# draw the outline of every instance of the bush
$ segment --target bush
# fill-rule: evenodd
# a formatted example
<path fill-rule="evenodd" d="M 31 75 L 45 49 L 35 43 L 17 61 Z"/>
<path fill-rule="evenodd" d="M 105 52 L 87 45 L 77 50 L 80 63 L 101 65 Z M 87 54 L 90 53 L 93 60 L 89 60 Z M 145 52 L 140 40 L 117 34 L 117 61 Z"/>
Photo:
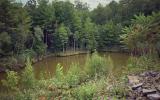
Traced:
<path fill-rule="evenodd" d="M 62 86 L 64 83 L 64 77 L 63 70 L 63 66 L 62 66 L 59 64 L 57 64 L 56 69 L 54 80 L 54 83 L 59 86 Z"/>
<path fill-rule="evenodd" d="M 34 58 L 36 56 L 36 52 L 32 49 L 28 49 L 24 51 L 23 51 L 18 55 L 17 56 L 18 61 L 25 63 L 26 59 L 29 57 L 30 58 Z"/>
<path fill-rule="evenodd" d="M 24 71 L 23 71 L 22 75 L 21 79 L 22 77 L 21 81 L 22 79 L 22 84 L 24 87 L 25 88 L 34 88 L 35 86 L 35 82 L 36 84 L 35 80 L 36 81 L 33 70 L 30 59 L 28 57 L 27 59 L 26 66 Z"/>
<path fill-rule="evenodd" d="M 122 82 L 124 81 L 117 81 L 116 83 L 112 83 L 112 84 L 109 91 L 107 91 L 111 94 L 109 95 L 115 96 L 119 98 L 121 98 L 126 97 L 126 96 L 128 92 L 128 90 L 125 83 Z"/>
<path fill-rule="evenodd" d="M 27 89 L 29 90 L 25 90 L 22 92 L 18 92 L 15 98 L 17 100 L 37 100 L 38 98 L 37 93 L 39 93 L 34 91 L 31 89 Z"/>
<path fill-rule="evenodd" d="M 74 94 L 76 99 L 81 100 L 91 100 L 96 92 L 96 84 L 92 83 L 88 83 L 90 84 L 82 85 L 76 89 L 75 88 Z"/>
<path fill-rule="evenodd" d="M 77 85 L 80 81 L 81 75 L 81 71 L 80 66 L 79 66 L 76 64 L 72 64 L 69 69 L 65 78 L 67 84 L 71 86 L 73 85 Z"/>
<path fill-rule="evenodd" d="M 18 78 L 18 73 L 13 71 L 7 71 L 7 79 L 6 80 L 2 80 L 2 84 L 8 88 L 9 89 L 13 90 L 17 90 L 18 89 L 17 85 L 18 87 L 19 76 Z"/>
<path fill-rule="evenodd" d="M 156 69 L 157 65 L 157 62 L 154 61 L 154 59 L 148 56 L 141 56 L 139 57 L 131 57 L 129 58 L 127 67 L 129 72 L 132 72 L 134 73 L 137 72 L 135 73 L 140 72 L 147 70 L 152 70 Z"/>
<path fill-rule="evenodd" d="M 87 59 L 86 63 L 85 68 L 86 73 L 90 76 L 101 75 L 106 74 L 107 70 L 107 67 L 105 59 L 102 57 L 100 57 L 95 51 L 95 54 L 94 52 L 92 56 L 91 54 L 91 57 Z"/>
<path fill-rule="evenodd" d="M 102 90 L 105 88 L 107 84 L 106 83 L 106 79 L 105 81 L 106 77 L 101 77 L 98 79 L 92 80 L 88 82 L 86 82 L 86 83 L 79 86 L 80 87 L 75 88 L 73 92 L 75 93 L 73 93 L 75 98 L 79 100 L 92 100 L 93 98 L 97 98 L 102 95 L 100 94 L 105 92 Z"/>

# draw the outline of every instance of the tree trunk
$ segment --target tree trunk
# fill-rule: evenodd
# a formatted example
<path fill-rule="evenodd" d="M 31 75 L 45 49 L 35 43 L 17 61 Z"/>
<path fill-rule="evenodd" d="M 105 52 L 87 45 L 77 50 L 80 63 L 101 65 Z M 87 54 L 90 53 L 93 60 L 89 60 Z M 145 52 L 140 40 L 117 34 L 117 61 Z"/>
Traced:
<path fill-rule="evenodd" d="M 76 46 L 75 39 L 74 40 L 74 53 L 75 51 Z"/>
<path fill-rule="evenodd" d="M 64 49 L 64 43 L 63 46 L 63 54 L 65 50 Z"/>

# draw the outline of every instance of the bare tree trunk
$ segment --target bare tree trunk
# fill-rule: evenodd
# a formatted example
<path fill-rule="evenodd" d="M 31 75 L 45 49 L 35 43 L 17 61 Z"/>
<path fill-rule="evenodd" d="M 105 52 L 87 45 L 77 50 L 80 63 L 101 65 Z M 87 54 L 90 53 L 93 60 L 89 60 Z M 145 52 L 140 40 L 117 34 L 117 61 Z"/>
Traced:
<path fill-rule="evenodd" d="M 75 51 L 76 46 L 75 39 L 74 40 L 74 53 Z"/>
<path fill-rule="evenodd" d="M 64 43 L 63 46 L 63 54 L 65 50 L 64 49 Z"/>

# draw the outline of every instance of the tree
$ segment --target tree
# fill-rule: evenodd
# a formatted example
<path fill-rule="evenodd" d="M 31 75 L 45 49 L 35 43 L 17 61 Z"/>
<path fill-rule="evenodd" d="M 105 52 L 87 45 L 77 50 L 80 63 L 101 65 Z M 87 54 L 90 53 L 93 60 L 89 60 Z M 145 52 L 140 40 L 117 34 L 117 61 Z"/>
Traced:
<path fill-rule="evenodd" d="M 46 49 L 46 45 L 44 44 L 43 39 L 44 38 L 42 29 L 38 26 L 34 28 L 34 36 L 33 40 L 34 38 L 33 43 L 33 49 L 37 54 L 37 56 L 43 56 L 41 55 L 45 54 Z"/>
<path fill-rule="evenodd" d="M 12 5 L 10 1 L 8 0 L 1 0 L 0 3 L 0 13 L 1 11 L 0 18 L 0 56 L 3 56 L 7 54 L 12 51 L 11 42 L 11 36 L 10 32 L 13 32 L 13 24 L 15 23 L 14 20 L 12 13 Z"/>
<path fill-rule="evenodd" d="M 37 3 L 36 0 L 28 0 L 25 5 L 24 8 L 28 11 L 31 16 L 33 16 L 33 14 L 36 8 Z"/>
<path fill-rule="evenodd" d="M 22 9 L 22 5 L 18 5 L 20 6 L 15 6 L 17 7 L 15 12 L 16 16 L 16 23 L 17 21 L 16 26 L 16 28 L 14 32 L 15 33 L 11 35 L 12 37 L 12 43 L 14 44 L 13 49 L 14 47 L 14 52 L 19 53 L 25 49 L 26 49 L 26 45 L 25 44 L 27 40 L 31 33 L 30 31 L 31 25 L 31 19 L 27 11 L 23 8 Z"/>
<path fill-rule="evenodd" d="M 83 37 L 82 42 L 83 40 L 83 46 L 84 44 L 85 48 L 89 49 L 91 51 L 95 49 L 96 47 L 95 34 L 94 35 L 95 29 L 95 27 L 93 23 L 92 23 L 90 18 L 86 18 L 86 20 L 83 26 Z"/>
<path fill-rule="evenodd" d="M 106 9 L 101 4 L 98 5 L 96 9 L 93 10 L 92 12 L 92 16 L 91 17 L 96 24 L 103 24 L 106 23 L 106 21 L 108 16 L 107 15 L 109 13 L 109 11 L 106 11 Z M 106 13 L 107 13 L 107 14 Z"/>
<path fill-rule="evenodd" d="M 57 29 L 56 36 L 57 40 L 59 40 L 58 45 L 60 45 L 60 49 L 61 47 L 64 53 L 65 49 L 65 48 L 68 41 L 68 36 L 67 27 L 64 26 L 64 24 L 60 24 L 59 28 Z"/>
<path fill-rule="evenodd" d="M 160 14 L 158 13 L 156 14 L 151 15 L 153 16 L 145 16 L 144 14 L 140 14 L 138 17 L 136 14 L 134 19 L 132 19 L 132 23 L 129 27 L 125 27 L 123 30 L 124 33 L 127 33 L 121 36 L 123 40 L 124 43 L 131 49 L 133 53 L 139 53 L 143 54 L 144 53 L 149 53 L 147 52 L 151 53 L 155 52 L 158 42 L 159 44 L 159 39 L 155 37 L 159 37 L 159 31 L 154 29 L 157 29 L 155 28 L 159 28 L 157 23 L 158 22 L 159 24 L 160 20 L 157 20 L 158 17 L 156 16 L 160 16 Z M 153 28 L 154 30 L 153 32 L 152 30 Z M 154 25 L 154 28 L 153 27 L 152 25 Z M 154 21 L 156 20 L 157 22 Z"/>
<path fill-rule="evenodd" d="M 6 41 L 1 41 L 1 43 L 0 43 L 3 48 L 2 50 L 1 48 L 1 53 L 3 53 L 5 52 L 5 54 L 12 52 L 13 53 L 18 53 L 25 48 L 25 44 L 27 37 L 28 33 L 29 35 L 30 22 L 30 18 L 25 10 L 25 9 L 22 8 L 22 4 L 14 2 L 12 2 L 9 0 L 1 0 L 0 3 L 0 13 L 1 11 L 0 20 L 0 32 L 1 36 L 5 36 L 6 37 Z M 5 51 L 3 51 L 4 49 Z"/>
<path fill-rule="evenodd" d="M 46 28 L 48 24 L 53 22 L 55 18 L 54 13 L 54 7 L 53 9 L 52 5 L 49 4 L 49 0 L 38 0 L 38 6 L 35 11 L 33 15 L 33 25 L 35 26 L 39 25 L 42 29 L 45 29 Z"/>
<path fill-rule="evenodd" d="M 80 36 L 82 32 L 82 22 L 80 16 L 79 18 L 80 13 L 79 15 L 78 11 L 75 11 L 73 21 L 73 30 L 72 28 L 73 32 L 73 38 L 74 44 L 73 42 L 74 46 L 73 44 L 74 50 L 75 52 L 76 48 L 77 47 L 78 47 L 80 43 Z"/>
<path fill-rule="evenodd" d="M 0 57 L 3 56 L 4 56 L 10 52 L 11 48 L 10 43 L 11 45 L 11 38 L 7 32 L 3 32 L 1 33 L 0 34 Z"/>
<path fill-rule="evenodd" d="M 119 37 L 120 33 L 121 35 L 121 25 L 119 24 L 115 25 L 117 24 L 113 23 L 113 21 L 111 21 L 109 22 L 104 25 L 100 25 L 99 28 L 99 32 L 98 47 L 100 49 L 105 49 L 107 47 L 112 47 L 114 45 L 119 45 L 119 40 L 120 42 Z"/>
<path fill-rule="evenodd" d="M 74 5 L 68 1 L 64 1 L 66 2 L 62 1 L 56 2 L 57 1 L 53 2 L 55 10 L 55 14 L 56 18 L 59 23 L 63 23 L 71 29 L 72 25 L 72 21 L 74 14 L 73 16 L 74 12 Z"/>

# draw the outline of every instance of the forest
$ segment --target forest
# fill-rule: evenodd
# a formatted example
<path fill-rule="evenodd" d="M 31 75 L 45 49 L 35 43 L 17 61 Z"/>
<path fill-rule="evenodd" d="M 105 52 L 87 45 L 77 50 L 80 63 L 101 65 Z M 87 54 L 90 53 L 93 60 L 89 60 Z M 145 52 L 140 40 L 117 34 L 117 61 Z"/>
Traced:
<path fill-rule="evenodd" d="M 154 70 L 158 71 L 160 67 L 158 62 L 160 58 L 160 0 L 126 0 L 112 1 L 105 5 L 100 4 L 92 10 L 88 4 L 79 0 L 75 0 L 73 3 L 68 0 L 51 0 L 53 1 L 45 0 L 28 0 L 25 4 L 14 0 L 0 0 L 0 72 L 6 72 L 7 76 L 6 80 L 2 80 L 2 83 L 12 94 L 10 98 L 18 100 L 38 100 L 48 100 L 60 99 L 73 100 L 86 100 L 97 99 L 104 96 L 116 98 L 112 100 L 126 99 L 127 97 L 131 97 L 126 93 L 130 93 L 125 89 L 121 89 L 126 86 L 125 81 L 119 77 L 118 82 L 112 74 L 113 62 L 109 56 L 106 62 L 97 52 L 108 51 L 115 52 L 113 51 L 126 53 L 131 56 L 129 59 L 125 69 L 125 75 L 120 75 L 123 77 L 132 73 L 148 71 Z M 59 63 L 57 65 L 54 79 L 46 77 L 45 72 L 42 72 L 43 78 L 39 80 L 35 79 L 31 62 L 38 62 L 37 59 L 41 59 L 51 55 L 58 56 L 58 55 L 67 53 L 68 51 L 75 52 L 89 52 L 90 57 L 87 58 L 84 70 L 80 69 L 78 64 L 72 64 L 66 75 L 63 72 L 63 68 Z M 103 91 L 111 82 L 115 83 L 111 90 L 107 91 Z M 21 76 L 16 71 L 24 67 L 24 71 Z M 35 91 L 40 91 L 37 94 L 33 95 Z M 13 91 L 19 93 L 14 95 L 12 93 Z M 138 99 L 141 100 L 149 100 L 147 99 Z M 95 82 L 95 85 L 90 83 Z M 157 98 L 152 100 L 158 100 Z M 0 96 L 0 98 L 4 96 Z M 109 99 L 101 99 L 105 100 Z"/>
<path fill-rule="evenodd" d="M 47 0 L 28 0 L 25 5 L 21 3 L 17 2 L 13 0 L 0 0 L 0 11 L 1 12 L 0 19 L 0 57 L 2 58 L 7 56 L 13 60 L 24 58 L 24 56 L 29 55 L 33 57 L 37 57 L 45 55 L 49 52 L 53 53 L 58 52 L 64 52 L 68 50 L 76 51 L 77 50 L 85 50 L 89 51 L 100 50 L 104 50 L 111 47 L 116 46 L 122 49 L 127 49 L 126 44 L 129 45 L 129 49 L 135 49 L 134 53 L 135 52 L 140 52 L 137 50 L 146 48 L 147 50 L 152 47 L 146 46 L 150 44 L 155 47 L 159 53 L 158 42 L 158 36 L 159 22 L 156 20 L 159 20 L 159 14 L 160 4 L 159 0 L 153 0 L 155 1 L 147 0 L 120 0 L 119 2 L 113 1 L 103 7 L 100 3 L 94 10 L 90 10 L 88 4 L 76 0 L 74 5 L 68 1 L 56 1 L 50 2 Z M 143 33 L 145 30 L 145 36 L 140 37 Z M 151 36 L 152 38 L 146 39 Z M 155 28 L 151 30 L 151 28 Z"/>

